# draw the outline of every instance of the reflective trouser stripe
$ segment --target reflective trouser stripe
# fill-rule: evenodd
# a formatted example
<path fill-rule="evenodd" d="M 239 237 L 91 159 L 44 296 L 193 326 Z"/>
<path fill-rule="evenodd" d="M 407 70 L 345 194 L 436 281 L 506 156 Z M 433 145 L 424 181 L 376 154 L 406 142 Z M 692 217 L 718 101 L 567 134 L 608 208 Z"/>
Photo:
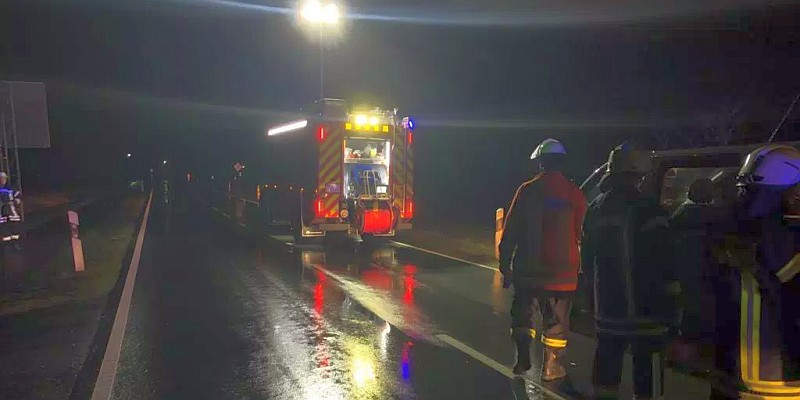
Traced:
<path fill-rule="evenodd" d="M 758 380 L 760 363 L 759 340 L 761 302 L 761 296 L 754 278 L 752 274 L 742 270 L 741 276 L 740 337 L 741 377 L 745 382 L 751 380 Z"/>
<path fill-rule="evenodd" d="M 761 322 L 761 312 L 762 302 L 758 284 L 751 272 L 741 271 L 741 297 L 740 318 L 741 322 L 740 333 L 740 361 L 741 377 L 744 384 L 750 392 L 739 393 L 743 399 L 784 399 L 800 397 L 800 381 L 767 381 L 761 380 L 760 368 L 761 360 L 761 340 L 760 336 Z"/>
<path fill-rule="evenodd" d="M 526 335 L 530 335 L 531 338 L 535 338 L 537 334 L 536 330 L 532 328 L 528 329 L 524 328 L 511 328 L 510 331 L 510 335 L 515 338 L 526 337 Z"/>
<path fill-rule="evenodd" d="M 782 283 L 788 282 L 794 278 L 800 271 L 800 253 L 797 253 L 789 262 L 775 274 Z"/>
<path fill-rule="evenodd" d="M 545 336 L 542 336 L 542 341 L 545 345 L 545 346 L 557 348 L 565 348 L 567 345 L 567 340 L 561 339 L 549 338 Z"/>
<path fill-rule="evenodd" d="M 594 386 L 593 390 L 594 398 L 599 400 L 614 399 L 619 399 L 619 391 L 618 387 Z"/>
<path fill-rule="evenodd" d="M 799 397 L 796 394 L 792 395 L 770 395 L 751 393 L 743 392 L 739 394 L 741 400 L 795 400 Z"/>

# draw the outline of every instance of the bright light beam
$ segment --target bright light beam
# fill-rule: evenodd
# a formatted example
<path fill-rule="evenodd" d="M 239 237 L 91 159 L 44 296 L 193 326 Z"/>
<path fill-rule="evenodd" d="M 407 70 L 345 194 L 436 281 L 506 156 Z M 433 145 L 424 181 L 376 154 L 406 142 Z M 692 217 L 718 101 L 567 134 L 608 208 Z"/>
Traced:
<path fill-rule="evenodd" d="M 736 0 L 709 2 L 698 2 L 694 0 L 661 3 L 645 2 L 635 7 L 628 6 L 620 7 L 610 2 L 606 4 L 601 3 L 591 8 L 578 8 L 565 6 L 558 8 L 541 8 L 534 10 L 524 8 L 487 11 L 477 11 L 454 8 L 447 9 L 435 8 L 420 9 L 400 8 L 366 9 L 340 16 L 352 20 L 356 20 L 423 25 L 454 26 L 472 26 L 535 27 L 558 26 L 578 26 L 590 24 L 602 24 L 689 17 L 715 12 L 745 10 L 760 6 L 761 2 L 756 0 Z M 283 15 L 297 13 L 291 8 L 265 5 L 248 2 L 229 0 L 171 0 L 186 3 L 197 2 Z M 772 6 L 791 4 L 794 0 L 774 0 Z"/>
<path fill-rule="evenodd" d="M 268 136 L 273 136 L 289 132 L 298 130 L 304 128 L 308 125 L 308 120 L 299 120 L 275 127 L 268 130 Z"/>
<path fill-rule="evenodd" d="M 285 7 L 281 7 L 271 6 L 227 0 L 193 0 L 199 3 L 205 3 L 243 9 L 247 10 L 258 11 L 275 14 L 282 14 L 286 15 L 294 13 L 293 9 Z M 192 2 L 189 0 L 183 0 L 183 2 Z"/>

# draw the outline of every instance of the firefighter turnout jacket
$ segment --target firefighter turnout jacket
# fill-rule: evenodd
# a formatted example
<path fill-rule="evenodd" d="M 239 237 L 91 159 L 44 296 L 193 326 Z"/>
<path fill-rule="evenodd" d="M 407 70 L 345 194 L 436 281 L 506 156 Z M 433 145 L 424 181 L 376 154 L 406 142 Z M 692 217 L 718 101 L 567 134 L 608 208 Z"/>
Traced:
<path fill-rule="evenodd" d="M 583 218 L 586 212 L 586 200 L 579 188 L 558 171 L 539 173 L 532 179 L 522 184 L 515 194 L 508 212 L 500 245 L 500 269 L 507 277 L 510 272 L 516 289 L 529 289 L 562 292 L 576 290 L 580 256 L 578 246 Z"/>
<path fill-rule="evenodd" d="M 740 221 L 735 232 L 725 237 L 724 242 L 714 252 L 720 264 L 719 278 L 715 293 L 720 299 L 717 308 L 718 320 L 716 344 L 729 350 L 717 358 L 717 367 L 730 375 L 730 380 L 721 384 L 739 388 L 739 398 L 754 399 L 800 399 L 800 309 L 797 304 L 800 287 L 800 233 L 794 223 L 785 224 L 779 216 L 772 215 L 758 220 Z"/>
<path fill-rule="evenodd" d="M 612 190 L 598 196 L 590 205 L 584 222 L 581 252 L 583 274 L 593 285 L 597 328 L 599 332 L 622 335 L 661 335 L 667 333 L 670 323 L 674 323 L 676 309 L 674 300 L 676 293 L 669 244 L 667 214 L 658 204 L 657 200 L 647 198 L 640 194 L 627 194 Z"/>
<path fill-rule="evenodd" d="M 3 242 L 8 242 L 20 239 L 20 229 L 21 217 L 18 210 L 18 206 L 20 202 L 19 198 L 20 196 L 19 192 L 9 187 L 0 187 L 0 239 Z"/>

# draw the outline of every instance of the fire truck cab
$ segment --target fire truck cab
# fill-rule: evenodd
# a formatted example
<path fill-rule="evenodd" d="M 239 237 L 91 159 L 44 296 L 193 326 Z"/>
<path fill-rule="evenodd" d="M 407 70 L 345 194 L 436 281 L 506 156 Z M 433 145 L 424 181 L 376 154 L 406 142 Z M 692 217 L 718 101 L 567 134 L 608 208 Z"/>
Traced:
<path fill-rule="evenodd" d="M 379 236 L 394 236 L 398 230 L 410 229 L 414 213 L 413 162 L 413 119 L 397 117 L 396 110 L 362 107 L 350 109 L 345 101 L 336 99 L 323 99 L 318 101 L 298 119 L 269 128 L 266 133 L 271 149 L 269 179 L 276 182 L 262 196 L 262 207 L 267 207 L 274 221 L 288 222 L 295 230 L 296 237 L 318 237 L 336 231 Z"/>

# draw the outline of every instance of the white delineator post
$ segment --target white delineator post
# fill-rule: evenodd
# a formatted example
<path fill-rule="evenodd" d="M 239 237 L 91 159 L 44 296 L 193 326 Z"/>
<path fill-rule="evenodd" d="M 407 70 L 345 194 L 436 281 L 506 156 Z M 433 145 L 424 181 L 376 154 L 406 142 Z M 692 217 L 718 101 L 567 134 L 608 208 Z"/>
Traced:
<path fill-rule="evenodd" d="M 496 217 L 495 240 L 495 257 L 498 261 L 500 257 L 499 250 L 499 245 L 502 238 L 504 227 L 504 209 L 499 207 L 496 211 Z"/>
<path fill-rule="evenodd" d="M 83 272 L 85 269 L 84 257 L 83 252 L 82 243 L 79 237 L 79 218 L 77 212 L 73 211 L 68 211 L 68 218 L 70 225 L 71 232 L 70 236 L 74 263 L 75 272 Z"/>

